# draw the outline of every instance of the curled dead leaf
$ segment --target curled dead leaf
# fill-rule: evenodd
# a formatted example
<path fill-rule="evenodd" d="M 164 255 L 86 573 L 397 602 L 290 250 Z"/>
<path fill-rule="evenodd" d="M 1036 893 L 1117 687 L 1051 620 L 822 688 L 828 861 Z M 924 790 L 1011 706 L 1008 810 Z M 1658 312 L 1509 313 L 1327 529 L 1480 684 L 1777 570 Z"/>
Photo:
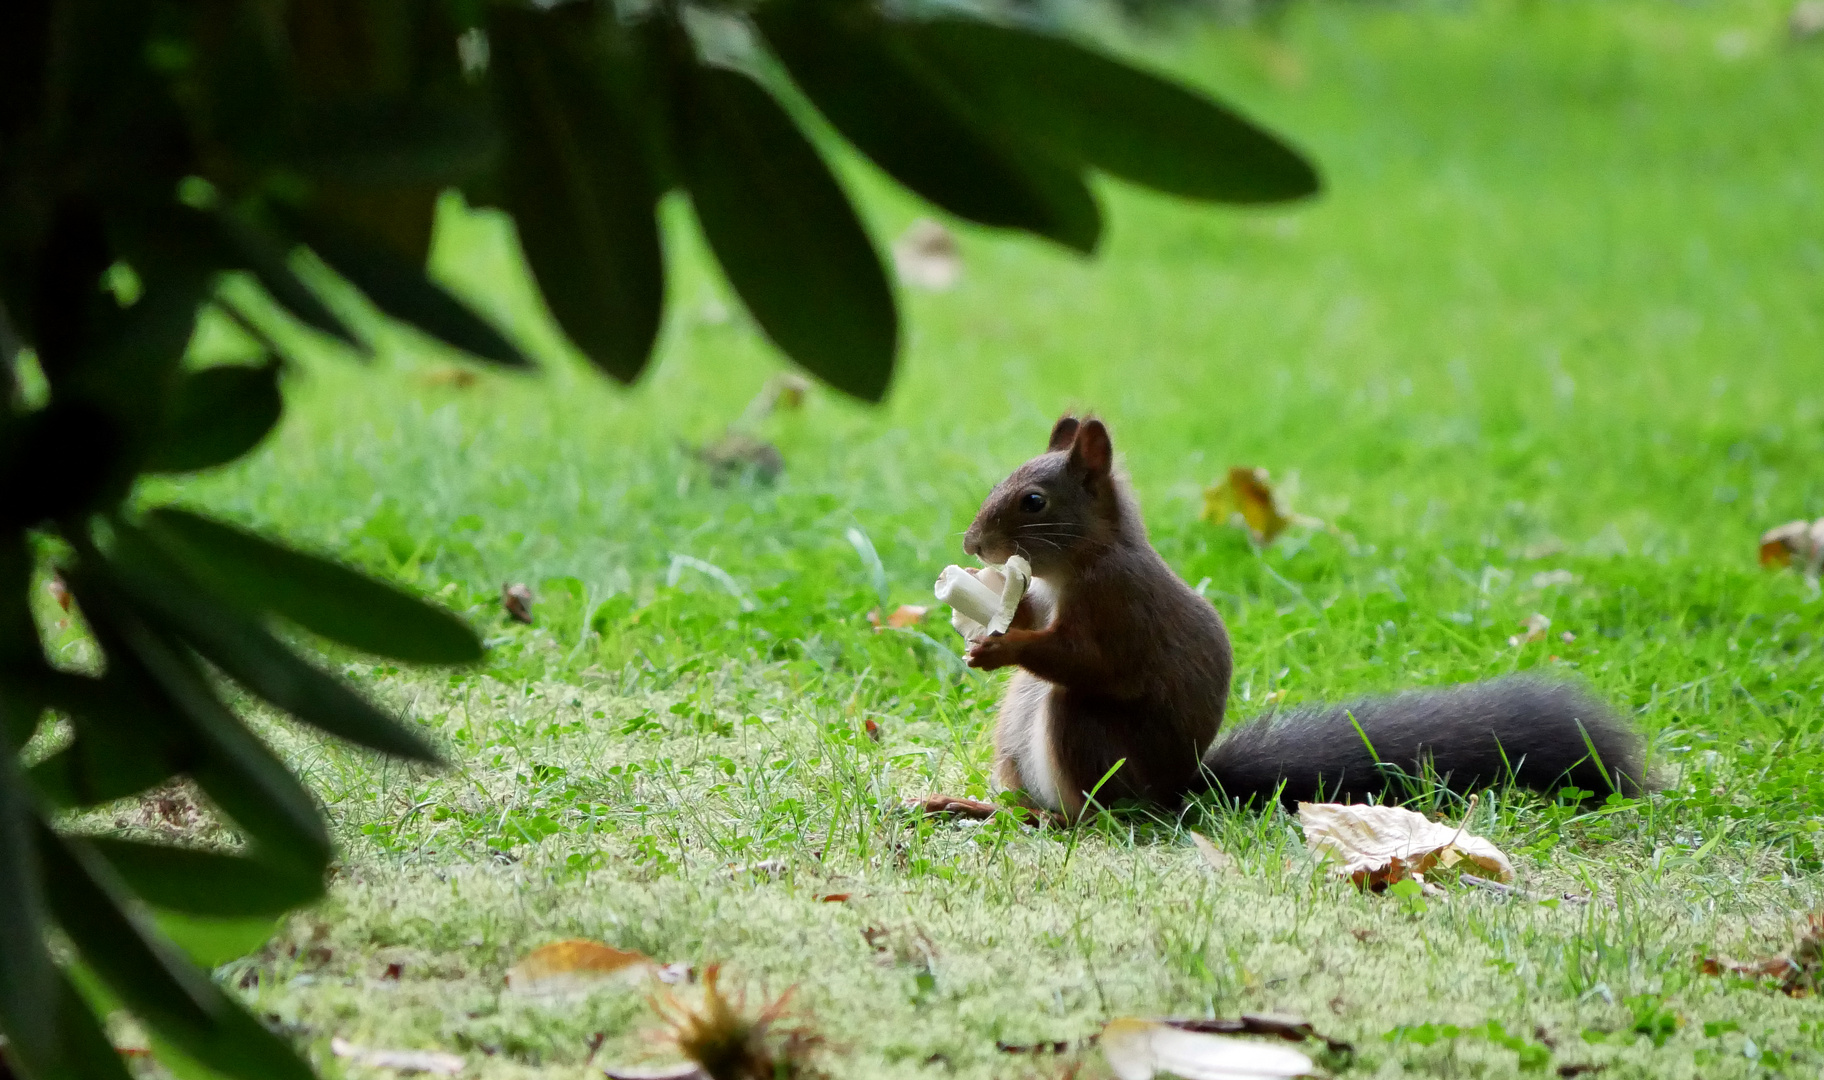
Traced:
<path fill-rule="evenodd" d="M 331 1052 L 336 1056 L 368 1067 L 385 1069 L 406 1073 L 425 1073 L 444 1076 L 455 1076 L 462 1072 L 466 1064 L 464 1058 L 456 1054 L 439 1051 L 384 1049 L 366 1047 L 350 1043 L 338 1036 L 331 1039 Z"/>
<path fill-rule="evenodd" d="M 506 977 L 507 989 L 516 994 L 537 997 L 564 997 L 589 993 L 594 990 L 614 986 L 637 987 L 658 974 L 658 965 L 643 953 L 620 949 L 600 942 L 583 939 L 567 939 L 548 944 L 533 950 L 509 968 Z"/>
<path fill-rule="evenodd" d="M 1551 625 L 1551 619 L 1542 613 L 1535 612 L 1520 623 L 1522 634 L 1510 637 L 1508 641 L 1510 646 L 1518 646 L 1523 644 L 1543 641 Z"/>
<path fill-rule="evenodd" d="M 515 621 L 529 625 L 533 622 L 531 611 L 533 600 L 532 594 L 528 586 L 522 583 L 502 584 L 502 605 L 509 617 Z"/>
<path fill-rule="evenodd" d="M 925 619 L 929 611 L 928 607 L 919 605 L 901 605 L 887 618 L 887 627 L 897 629 L 901 629 L 916 625 Z"/>
<path fill-rule="evenodd" d="M 1814 522 L 1793 521 L 1766 531 L 1760 539 L 1759 554 L 1760 565 L 1766 568 L 1786 567 L 1797 560 L 1809 575 L 1816 577 L 1824 560 L 1824 517 Z"/>
<path fill-rule="evenodd" d="M 1119 1080 L 1149 1080 L 1161 1072 L 1188 1080 L 1268 1080 L 1308 1075 L 1315 1069 L 1310 1057 L 1289 1047 L 1254 1042 L 1229 1036 L 1189 1031 L 1165 1022 L 1135 1018 L 1118 1018 L 1105 1025 L 1100 1038 L 1101 1051 Z"/>
<path fill-rule="evenodd" d="M 920 217 L 893 244 L 893 260 L 898 277 L 906 285 L 931 291 L 945 291 L 953 287 L 961 277 L 962 265 L 960 249 L 951 233 L 936 221 Z"/>
<path fill-rule="evenodd" d="M 1213 870 L 1223 874 L 1235 868 L 1234 858 L 1216 847 L 1212 841 L 1197 832 L 1191 832 L 1191 837 L 1203 861 Z"/>
<path fill-rule="evenodd" d="M 900 605 L 885 620 L 883 625 L 880 608 L 871 609 L 867 615 L 867 619 L 875 628 L 877 632 L 887 629 L 902 629 L 917 625 L 925 619 L 929 611 L 929 607 L 914 605 Z"/>
<path fill-rule="evenodd" d="M 1808 996 L 1824 986 L 1824 912 L 1809 915 L 1799 930 L 1793 947 L 1789 952 L 1747 961 L 1737 961 L 1725 956 L 1706 957 L 1699 966 L 1702 973 L 1710 975 L 1730 974 L 1748 978 L 1775 978 L 1779 980 L 1781 991 L 1791 996 Z"/>
<path fill-rule="evenodd" d="M 1515 875 L 1511 862 L 1495 845 L 1460 828 L 1431 821 L 1415 812 L 1400 807 L 1300 802 L 1297 810 L 1309 851 L 1334 863 L 1336 872 L 1363 887 L 1375 889 L 1408 878 L 1419 878 L 1436 867 L 1448 868 L 1462 861 L 1486 869 L 1498 881 L 1511 882 Z"/>

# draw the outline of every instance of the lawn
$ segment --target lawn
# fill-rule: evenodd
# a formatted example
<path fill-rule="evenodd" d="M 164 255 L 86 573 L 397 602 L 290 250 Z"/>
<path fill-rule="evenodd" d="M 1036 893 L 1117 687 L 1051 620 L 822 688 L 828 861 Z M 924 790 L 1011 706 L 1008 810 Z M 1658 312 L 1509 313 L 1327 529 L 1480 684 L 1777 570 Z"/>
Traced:
<path fill-rule="evenodd" d="M 447 770 L 404 769 L 274 724 L 266 729 L 322 795 L 342 850 L 330 897 L 218 972 L 337 1075 L 328 1040 L 461 1052 L 472 1077 L 571 1075 L 656 1053 L 646 997 L 620 989 L 553 1006 L 502 992 L 506 965 L 547 940 L 584 936 L 722 972 L 754 1002 L 794 987 L 794 1015 L 826 1037 L 835 1077 L 1062 1076 L 1095 1053 L 1007 1054 L 998 1043 L 1076 1042 L 1111 1017 L 1296 1012 L 1357 1049 L 1347 1075 L 1508 1076 L 1530 1066 L 1607 1065 L 1606 1077 L 1816 1075 L 1824 1058 L 1824 1010 L 1763 985 L 1699 974 L 1701 955 L 1782 950 L 1824 885 L 1824 673 L 1817 588 L 1755 564 L 1762 529 L 1824 512 L 1824 139 L 1824 42 L 1789 41 L 1783 6 L 1761 0 L 1523 0 L 1366 4 L 1297 0 L 1251 28 L 1175 23 L 1127 41 L 1146 60 L 1214 90 L 1286 133 L 1323 165 L 1328 192 L 1307 207 L 1245 212 L 1195 207 L 1106 184 L 1109 237 L 1093 262 L 1018 238 L 959 228 L 965 275 L 950 293 L 906 293 L 906 358 L 887 405 L 864 409 L 820 389 L 762 426 L 787 463 L 778 482 L 716 485 L 686 448 L 714 439 L 781 364 L 709 269 L 679 205 L 669 320 L 657 367 L 632 391 L 609 385 L 564 351 L 531 296 L 497 220 L 451 205 L 440 226 L 437 266 L 550 361 L 542 377 L 466 376 L 455 357 L 394 331 L 371 368 L 305 342 L 283 428 L 244 465 L 155 491 L 347 556 L 467 612 L 492 647 L 475 670 L 403 671 L 335 653 L 330 661 L 421 725 L 448 751 Z M 1001 679 L 964 671 L 947 625 L 876 634 L 864 616 L 878 604 L 923 603 L 988 486 L 1041 447 L 1051 419 L 1067 408 L 1092 408 L 1109 421 L 1160 550 L 1227 618 L 1238 654 L 1232 723 L 1289 704 L 1535 670 L 1586 680 L 1648 732 L 1664 790 L 1593 814 L 1518 793 L 1485 794 L 1470 825 L 1514 856 L 1526 889 L 1585 900 L 1541 903 L 1458 888 L 1422 904 L 1356 893 L 1308 860 L 1291 818 L 1201 806 L 1180 820 L 1109 814 L 1077 830 L 919 821 L 897 810 L 908 795 L 988 793 L 989 728 Z M 1266 467 L 1297 509 L 1323 519 L 1257 551 L 1238 529 L 1199 521 L 1203 489 L 1236 464 Z M 211 835 L 180 796 L 110 810 L 134 829 Z M 923 211 L 850 162 L 883 242 Z M 504 617 L 502 583 L 532 588 L 534 624 Z M 1510 1037 L 1491 1039 L 1398 1027 L 1492 1022 Z M 1552 620 L 1543 641 L 1509 643 L 1536 612 Z M 1192 830 L 1228 855 L 1220 871 L 1199 858 Z M 1419 804 L 1455 822 L 1463 804 L 1438 794 Z"/>

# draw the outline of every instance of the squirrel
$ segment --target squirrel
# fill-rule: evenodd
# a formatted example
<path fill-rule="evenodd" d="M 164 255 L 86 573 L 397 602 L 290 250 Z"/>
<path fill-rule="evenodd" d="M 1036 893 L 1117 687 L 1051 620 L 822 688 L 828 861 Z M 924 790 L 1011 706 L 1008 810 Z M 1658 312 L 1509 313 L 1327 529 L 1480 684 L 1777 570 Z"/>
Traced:
<path fill-rule="evenodd" d="M 1229 695 L 1234 659 L 1225 625 L 1212 603 L 1186 585 L 1151 545 L 1128 481 L 1115 462 L 1108 427 L 1098 419 L 1064 416 L 1053 428 L 1046 451 L 1018 468 L 991 491 L 964 537 L 964 551 L 994 565 L 1018 553 L 1031 563 L 1033 582 L 1007 631 L 971 642 L 966 663 L 983 670 L 1017 667 L 1001 701 L 995 733 L 995 782 L 1038 809 L 1078 819 L 1092 792 L 1102 806 L 1122 798 L 1172 808 L 1192 794 L 1211 791 L 1240 802 L 1362 801 L 1428 769 L 1456 791 L 1508 781 L 1542 792 L 1567 783 L 1589 792 L 1639 794 L 1645 781 L 1640 739 L 1613 711 L 1575 685 L 1522 676 L 1328 706 L 1301 707 L 1261 718 L 1218 739 Z M 926 805 L 969 811 L 989 805 L 935 796 Z"/>

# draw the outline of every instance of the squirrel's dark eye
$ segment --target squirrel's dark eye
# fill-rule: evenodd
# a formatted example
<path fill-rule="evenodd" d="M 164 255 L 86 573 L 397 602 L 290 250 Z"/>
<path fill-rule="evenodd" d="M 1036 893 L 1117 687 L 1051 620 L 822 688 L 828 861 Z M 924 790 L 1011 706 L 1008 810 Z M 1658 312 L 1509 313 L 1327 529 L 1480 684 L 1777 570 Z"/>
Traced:
<path fill-rule="evenodd" d="M 1019 508 L 1025 513 L 1037 513 L 1043 510 L 1047 505 L 1045 496 L 1038 492 L 1030 492 L 1023 495 L 1019 503 Z"/>

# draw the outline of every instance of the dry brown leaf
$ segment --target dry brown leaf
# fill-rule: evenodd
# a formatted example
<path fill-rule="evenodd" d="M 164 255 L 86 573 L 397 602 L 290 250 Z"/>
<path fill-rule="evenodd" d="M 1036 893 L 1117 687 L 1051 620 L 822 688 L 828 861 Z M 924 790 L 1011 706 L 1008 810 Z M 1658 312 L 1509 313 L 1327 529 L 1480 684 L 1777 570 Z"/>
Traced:
<path fill-rule="evenodd" d="M 522 583 L 502 585 L 502 601 L 503 607 L 510 618 L 521 623 L 529 625 L 533 622 L 531 611 L 533 598 L 529 587 Z"/>
<path fill-rule="evenodd" d="M 456 1054 L 438 1051 L 383 1049 L 365 1047 L 350 1043 L 338 1036 L 331 1039 L 331 1050 L 334 1055 L 365 1066 L 407 1073 L 426 1073 L 445 1076 L 456 1076 L 465 1068 L 465 1059 Z"/>
<path fill-rule="evenodd" d="M 919 218 L 893 244 L 893 257 L 898 278 L 907 285 L 932 291 L 945 291 L 953 287 L 960 278 L 962 267 L 960 250 L 952 234 L 937 222 L 927 218 Z"/>
<path fill-rule="evenodd" d="M 929 610 L 927 606 L 910 605 L 900 605 L 885 620 L 883 625 L 880 608 L 871 609 L 866 616 L 871 625 L 879 632 L 888 629 L 902 629 L 917 625 L 927 617 Z"/>
<path fill-rule="evenodd" d="M 1436 867 L 1450 867 L 1464 860 L 1484 869 L 1499 881 L 1511 882 L 1515 875 L 1511 862 L 1495 845 L 1458 827 L 1430 821 L 1418 813 L 1400 807 L 1300 802 L 1297 810 L 1309 850 L 1334 862 L 1336 871 L 1364 887 L 1377 888 L 1408 878 L 1419 878 Z"/>
<path fill-rule="evenodd" d="M 529 953 L 509 968 L 506 977 L 507 988 L 513 993 L 541 997 L 567 996 L 615 985 L 635 987 L 656 976 L 659 965 L 644 954 L 585 939 L 568 939 L 544 945 Z"/>
<path fill-rule="evenodd" d="M 913 605 L 900 605 L 887 619 L 888 628 L 901 629 L 920 624 L 926 617 L 929 610 L 927 606 Z"/>
<path fill-rule="evenodd" d="M 434 387 L 460 389 L 467 389 L 478 383 L 478 375 L 473 371 L 464 368 L 448 367 L 427 373 L 422 377 L 425 384 Z"/>
<path fill-rule="evenodd" d="M 1535 612 L 1520 623 L 1523 634 L 1512 636 L 1508 639 L 1509 646 L 1514 646 L 1543 641 L 1551 625 L 1551 619 L 1542 613 Z M 1572 639 L 1567 637 L 1567 641 Z"/>
<path fill-rule="evenodd" d="M 1192 832 L 1191 837 L 1203 861 L 1212 869 L 1220 873 L 1225 873 L 1235 868 L 1234 858 L 1216 847 L 1209 839 L 1198 833 Z"/>
<path fill-rule="evenodd" d="M 1816 577 L 1824 560 L 1824 517 L 1814 522 L 1795 521 L 1770 529 L 1761 536 L 1759 550 L 1759 560 L 1762 567 L 1775 568 L 1791 565 L 1796 558 L 1808 573 Z"/>
<path fill-rule="evenodd" d="M 1216 525 L 1231 524 L 1238 516 L 1257 545 L 1269 544 L 1292 524 L 1322 525 L 1319 519 L 1293 513 L 1280 503 L 1269 482 L 1269 475 L 1265 469 L 1249 467 L 1232 467 L 1224 480 L 1205 489 L 1201 521 Z"/>
<path fill-rule="evenodd" d="M 1750 961 L 1738 961 L 1723 955 L 1706 957 L 1700 966 L 1701 973 L 1709 975 L 1733 974 L 1753 978 L 1775 977 L 1783 979 L 1797 970 L 1798 966 L 1792 958 L 1783 954 Z"/>
<path fill-rule="evenodd" d="M 1120 1080 L 1148 1080 L 1162 1072 L 1187 1080 L 1268 1080 L 1308 1075 L 1315 1069 L 1309 1056 L 1285 1046 L 1253 1042 L 1228 1036 L 1187 1031 L 1164 1022 L 1135 1018 L 1117 1018 L 1106 1025 L 1099 1040 L 1102 1053 Z"/>
<path fill-rule="evenodd" d="M 1732 974 L 1748 978 L 1779 978 L 1783 992 L 1791 996 L 1808 996 L 1824 985 L 1824 914 L 1815 913 L 1807 917 L 1798 934 L 1794 945 L 1790 952 L 1748 961 L 1738 961 L 1725 956 L 1706 957 L 1699 966 L 1702 973 L 1710 975 Z"/>

